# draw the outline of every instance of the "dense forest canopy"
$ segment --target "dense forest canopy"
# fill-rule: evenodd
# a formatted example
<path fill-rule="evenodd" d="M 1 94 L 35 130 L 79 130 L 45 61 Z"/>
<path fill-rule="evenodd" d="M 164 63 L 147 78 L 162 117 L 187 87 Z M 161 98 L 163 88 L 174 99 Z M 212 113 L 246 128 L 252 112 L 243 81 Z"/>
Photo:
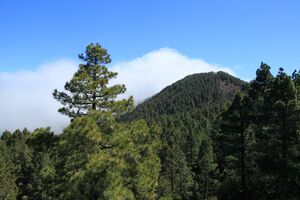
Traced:
<path fill-rule="evenodd" d="M 116 199 L 180 199 L 184 200 L 205 199 L 300 199 L 300 70 L 288 75 L 281 67 L 277 75 L 271 74 L 269 66 L 263 62 L 257 71 L 255 79 L 247 83 L 224 72 L 193 74 L 167 87 L 132 110 L 133 98 L 116 100 L 118 95 L 124 93 L 126 89 L 124 85 L 109 85 L 109 80 L 116 77 L 117 73 L 109 71 L 106 65 L 111 62 L 109 53 L 98 44 L 90 44 L 79 57 L 83 62 L 73 77 L 65 86 L 65 91 L 53 91 L 54 98 L 61 102 L 64 106 L 58 111 L 72 118 L 70 123 L 60 135 L 55 135 L 49 127 L 37 129 L 31 132 L 26 129 L 12 132 L 6 131 L 2 133 L 0 143 L 0 199 L 10 200 L 51 199 L 89 200 Z"/>

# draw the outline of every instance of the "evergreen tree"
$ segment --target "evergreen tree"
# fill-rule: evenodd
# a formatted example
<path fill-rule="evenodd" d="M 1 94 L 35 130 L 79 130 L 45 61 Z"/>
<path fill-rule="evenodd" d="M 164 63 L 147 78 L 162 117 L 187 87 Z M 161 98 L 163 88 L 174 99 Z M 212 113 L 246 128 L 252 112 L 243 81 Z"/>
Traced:
<path fill-rule="evenodd" d="M 101 134 L 100 128 L 98 127 L 97 122 L 95 118 L 95 114 L 93 112 L 87 115 L 80 117 L 76 117 L 71 123 L 64 131 L 60 137 L 58 142 L 57 151 L 58 156 L 57 157 L 56 164 L 55 168 L 57 169 L 57 193 L 59 194 L 58 199 L 85 199 L 79 195 L 76 198 L 76 194 L 80 194 L 81 191 L 86 195 L 87 192 L 91 195 L 85 198 L 87 199 L 91 199 L 97 191 L 102 189 L 102 186 L 97 185 L 92 182 L 89 182 L 85 180 L 82 180 L 82 183 L 78 183 L 75 178 L 77 174 L 81 173 L 84 167 L 89 160 L 89 156 L 100 151 L 101 144 L 105 144 L 106 140 L 105 135 Z M 100 121 L 108 127 L 110 126 L 107 119 Z M 92 188 L 94 189 L 88 189 L 87 187 Z"/>
<path fill-rule="evenodd" d="M 194 185 L 193 174 L 191 166 L 189 160 L 194 162 L 195 159 L 191 158 L 195 156 L 192 152 L 195 147 L 196 139 L 192 132 L 189 132 L 187 127 L 184 126 L 184 123 L 190 123 L 191 118 L 186 116 L 189 120 L 184 121 L 177 115 L 172 116 L 163 116 L 159 118 L 160 125 L 162 128 L 161 138 L 160 138 L 162 145 L 161 151 L 159 153 L 161 160 L 162 164 L 160 176 L 159 189 L 159 193 L 161 197 L 175 199 L 187 199 L 191 198 L 192 194 L 192 186 Z M 186 140 L 190 134 L 189 141 Z M 193 129 L 191 127 L 188 128 Z"/>
<path fill-rule="evenodd" d="M 55 181 L 56 175 L 54 156 L 55 151 L 54 150 L 56 143 L 58 137 L 52 132 L 49 127 L 47 128 L 40 128 L 33 131 L 27 141 L 27 143 L 31 149 L 33 154 L 32 163 L 33 167 L 32 174 L 32 190 L 30 198 L 35 199 L 55 199 L 57 195 L 55 189 L 57 185 Z"/>
<path fill-rule="evenodd" d="M 278 74 L 269 85 L 269 91 L 266 95 L 268 99 L 268 103 L 271 107 L 271 112 L 269 112 L 267 123 L 261 125 L 258 130 L 257 137 L 258 146 L 257 150 L 259 155 L 258 160 L 259 167 L 262 175 L 261 177 L 262 183 L 265 187 L 263 193 L 268 193 L 273 198 L 285 199 L 284 198 L 292 199 L 299 196 L 298 190 L 299 186 L 298 180 L 300 172 L 299 165 L 299 144 L 300 140 L 299 135 L 300 126 L 299 128 L 300 120 L 299 103 L 297 97 L 297 92 L 293 80 L 286 74 L 281 67 Z"/>
<path fill-rule="evenodd" d="M 251 121 L 250 107 L 249 102 L 249 98 L 242 93 L 238 92 L 235 96 L 233 102 L 228 108 L 228 109 L 221 113 L 221 117 L 220 130 L 216 137 L 217 146 L 216 148 L 221 158 L 225 164 L 225 181 L 224 183 L 226 188 L 229 188 L 228 185 L 233 184 L 232 187 L 235 188 L 231 191 L 225 191 L 229 192 L 230 198 L 234 198 L 251 199 L 249 191 L 251 184 L 249 184 L 249 172 L 251 165 L 253 144 L 254 139 L 253 136 L 249 130 L 249 126 Z M 223 198 L 227 194 L 222 194 Z"/>
<path fill-rule="evenodd" d="M 117 74 L 118 73 L 109 71 L 105 65 L 109 64 L 111 61 L 110 56 L 107 52 L 107 50 L 101 47 L 98 43 L 94 45 L 91 43 L 86 48 L 85 54 L 80 54 L 79 57 L 84 63 L 79 65 L 79 70 L 76 72 L 71 80 L 65 84 L 65 89 L 69 92 L 59 92 L 58 90 L 54 90 L 53 97 L 65 106 L 61 108 L 58 111 L 72 118 L 79 116 L 86 115 L 88 111 L 93 110 L 109 111 L 117 113 L 122 113 L 132 108 L 133 102 L 132 96 L 128 99 L 118 100 L 120 101 L 115 100 L 118 95 L 124 93 L 126 90 L 125 85 L 118 85 L 108 86 L 109 80 L 116 78 Z"/>
<path fill-rule="evenodd" d="M 61 166 L 65 169 L 60 173 L 64 175 L 61 186 L 63 194 L 59 197 L 62 199 L 150 199 L 155 199 L 157 195 L 156 192 L 160 167 L 160 161 L 156 152 L 159 147 L 159 131 L 156 127 L 149 128 L 147 124 L 142 120 L 130 123 L 122 124 L 117 123 L 110 113 L 99 113 L 95 112 L 83 117 L 77 117 L 65 131 L 64 139 L 61 142 L 62 148 L 68 148 L 67 153 L 64 157 L 65 162 Z M 67 152 L 63 149 L 62 153 Z"/>
<path fill-rule="evenodd" d="M 14 174 L 16 175 L 16 184 L 18 187 L 18 191 L 17 199 L 27 199 L 31 196 L 32 192 L 32 173 L 33 169 L 32 160 L 33 154 L 32 156 L 32 151 L 28 145 L 26 143 L 30 135 L 30 133 L 26 128 L 22 131 L 18 130 L 14 131 L 11 138 L 9 138 L 8 143 L 7 142 L 9 150 L 10 148 L 11 154 L 11 158 L 15 168 Z"/>

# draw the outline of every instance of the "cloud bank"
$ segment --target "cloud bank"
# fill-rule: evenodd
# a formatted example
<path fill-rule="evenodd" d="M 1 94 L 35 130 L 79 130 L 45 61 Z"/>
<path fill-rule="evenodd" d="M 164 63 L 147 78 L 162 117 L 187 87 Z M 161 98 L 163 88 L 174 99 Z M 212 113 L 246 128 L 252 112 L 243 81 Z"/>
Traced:
<path fill-rule="evenodd" d="M 54 100 L 52 96 L 52 93 L 55 88 L 63 89 L 66 80 L 69 80 L 77 69 L 77 66 L 75 62 L 64 59 L 58 61 L 41 65 L 36 71 L 21 71 L 13 73 L 6 73 L 0 72 L 0 100 L 1 98 L 0 109 L 1 113 L 0 118 L 0 134 L 6 129 L 12 131 L 18 128 L 22 130 L 26 126 L 29 130 L 33 130 L 36 128 L 50 126 L 56 132 L 61 131 L 65 125 L 69 122 L 68 118 L 57 113 L 58 108 L 60 107 L 59 103 Z"/>
<path fill-rule="evenodd" d="M 1 113 L 0 118 L 0 133 L 6 129 L 12 131 L 18 128 L 22 129 L 26 127 L 31 130 L 40 127 L 50 126 L 56 133 L 60 133 L 63 128 L 69 123 L 69 119 L 56 112 L 61 105 L 52 97 L 52 93 L 55 88 L 62 90 L 66 81 L 70 80 L 78 67 L 77 63 L 68 59 L 64 59 L 42 65 L 33 71 L 21 71 L 10 73 L 0 72 L 0 97 L 1 101 L 0 106 Z M 229 68 L 207 63 L 200 59 L 193 59 L 181 54 L 173 49 L 168 48 L 164 48 L 150 52 L 133 60 L 110 65 L 110 70 L 119 72 L 118 78 L 112 81 L 112 84 L 119 83 L 124 83 L 127 88 L 126 96 L 133 95 L 136 102 L 141 102 L 146 98 L 155 94 L 168 85 L 190 74 L 195 73 L 214 71 L 224 71 L 234 75 L 234 72 Z"/>
<path fill-rule="evenodd" d="M 117 83 L 124 83 L 127 88 L 127 94 L 134 96 L 136 102 L 140 102 L 146 98 L 151 96 L 157 93 L 165 87 L 186 76 L 194 73 L 224 71 L 234 75 L 234 71 L 229 68 L 207 63 L 201 59 L 193 59 L 181 54 L 174 49 L 167 48 L 163 48 L 158 50 L 150 52 L 143 56 L 137 58 L 131 61 L 118 63 L 112 66 L 111 70 L 119 72 L 117 79 L 112 82 Z"/>

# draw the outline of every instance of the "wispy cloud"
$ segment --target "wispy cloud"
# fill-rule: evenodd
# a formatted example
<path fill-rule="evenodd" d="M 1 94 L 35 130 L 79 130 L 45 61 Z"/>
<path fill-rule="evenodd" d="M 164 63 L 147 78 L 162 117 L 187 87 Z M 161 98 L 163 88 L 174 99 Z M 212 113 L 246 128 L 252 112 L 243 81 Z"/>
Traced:
<path fill-rule="evenodd" d="M 67 117 L 61 115 L 57 111 L 61 105 L 53 99 L 52 93 L 55 88 L 62 90 L 66 81 L 70 80 L 74 73 L 78 68 L 77 62 L 67 59 L 57 61 L 42 65 L 33 71 L 21 71 L 10 73 L 0 72 L 0 97 L 1 101 L 0 108 L 1 112 L 0 119 L 0 132 L 6 129 L 13 131 L 17 128 L 22 129 L 26 127 L 32 130 L 39 127 L 51 126 L 54 131 L 58 133 L 68 124 L 69 120 Z M 164 48 L 146 54 L 133 60 L 129 61 L 112 64 L 110 70 L 119 72 L 118 78 L 112 81 L 112 83 L 123 83 L 127 86 L 127 91 L 126 95 L 133 95 L 136 102 L 140 102 L 146 98 L 155 94 L 165 87 L 182 78 L 189 74 L 212 71 L 225 71 L 232 74 L 235 74 L 230 68 L 208 63 L 200 59 L 193 59 L 181 54 L 174 49 Z"/>

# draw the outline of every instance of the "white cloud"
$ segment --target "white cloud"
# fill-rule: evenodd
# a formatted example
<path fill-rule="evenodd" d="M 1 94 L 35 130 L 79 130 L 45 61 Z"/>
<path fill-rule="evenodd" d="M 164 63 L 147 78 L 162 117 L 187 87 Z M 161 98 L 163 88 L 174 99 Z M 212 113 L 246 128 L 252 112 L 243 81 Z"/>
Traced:
<path fill-rule="evenodd" d="M 78 68 L 77 63 L 71 60 L 64 59 L 57 61 L 42 65 L 33 71 L 21 71 L 10 73 L 0 72 L 0 97 L 1 101 L 0 108 L 0 133 L 6 129 L 12 131 L 18 128 L 22 129 L 26 127 L 31 130 L 40 127 L 50 126 L 57 134 L 69 123 L 69 118 L 58 113 L 57 111 L 61 104 L 52 98 L 52 93 L 55 88 L 62 90 L 66 81 L 70 80 L 74 73 Z M 146 54 L 131 61 L 117 63 L 111 65 L 110 70 L 119 72 L 118 78 L 111 83 L 123 83 L 127 86 L 127 91 L 126 95 L 133 95 L 136 102 L 140 102 L 146 98 L 155 94 L 168 85 L 190 74 L 211 71 L 224 71 L 233 74 L 233 71 L 229 68 L 207 63 L 200 59 L 193 59 L 185 56 L 173 49 L 163 48 Z"/>
<path fill-rule="evenodd" d="M 131 61 L 118 63 L 112 66 L 112 70 L 119 72 L 118 78 L 113 82 L 118 82 L 126 84 L 127 89 L 127 94 L 135 96 L 135 102 L 140 102 L 146 98 L 155 94 L 165 87 L 186 76 L 190 74 L 197 73 L 215 71 L 224 71 L 234 75 L 234 72 L 229 68 L 213 64 L 210 64 L 200 59 L 193 59 L 181 54 L 174 49 L 167 48 L 163 48 L 158 50 L 150 52 L 143 56 L 135 59 Z"/>
<path fill-rule="evenodd" d="M 0 72 L 0 97 L 1 101 L 0 108 L 1 113 L 0 116 L 0 130 L 1 132 L 6 129 L 12 131 L 18 128 L 22 130 L 25 127 L 31 130 L 40 127 L 50 126 L 56 132 L 61 131 L 68 122 L 68 118 L 57 113 L 60 104 L 54 100 L 52 96 L 52 92 L 56 88 L 62 89 L 66 81 L 70 79 L 77 68 L 77 64 L 75 62 L 65 59 L 42 65 L 34 71 L 22 71 L 11 73 L 6 73 Z"/>

